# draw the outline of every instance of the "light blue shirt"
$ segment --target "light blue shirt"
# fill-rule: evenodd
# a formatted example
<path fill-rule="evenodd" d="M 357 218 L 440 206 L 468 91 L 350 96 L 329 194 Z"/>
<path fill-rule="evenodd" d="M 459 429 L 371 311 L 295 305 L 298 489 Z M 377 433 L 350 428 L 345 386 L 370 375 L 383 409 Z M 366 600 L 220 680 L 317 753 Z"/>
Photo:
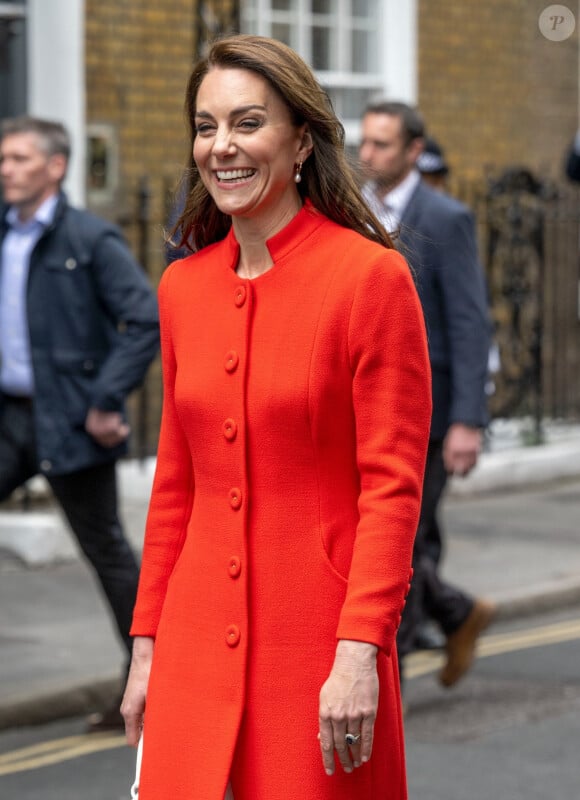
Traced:
<path fill-rule="evenodd" d="M 9 229 L 4 239 L 0 256 L 0 390 L 12 395 L 32 397 L 34 390 L 34 383 L 30 349 L 27 315 L 27 285 L 31 254 L 46 228 L 52 223 L 59 196 L 53 195 L 38 208 L 33 217 L 25 222 L 19 220 L 17 207 L 10 207 L 6 219 Z"/>

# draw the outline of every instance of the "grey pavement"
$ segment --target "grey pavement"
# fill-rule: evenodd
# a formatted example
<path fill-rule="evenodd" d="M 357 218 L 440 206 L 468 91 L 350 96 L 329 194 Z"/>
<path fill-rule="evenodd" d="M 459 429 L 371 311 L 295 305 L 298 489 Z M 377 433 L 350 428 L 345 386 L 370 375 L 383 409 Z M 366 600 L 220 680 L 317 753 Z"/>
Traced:
<path fill-rule="evenodd" d="M 123 657 L 100 592 L 87 566 L 82 562 L 64 521 L 49 499 L 43 479 L 37 479 L 30 485 L 30 510 L 24 510 L 21 502 L 3 504 L 0 512 L 0 728 L 39 723 L 61 717 L 85 713 L 105 706 L 119 691 Z M 580 427 L 560 425 L 547 426 L 544 445 L 526 446 L 526 425 L 500 422 L 492 428 L 487 450 L 468 479 L 453 479 L 443 509 L 448 545 L 443 568 L 444 576 L 478 596 L 485 596 L 498 603 L 500 617 L 507 618 L 580 603 Z M 140 553 L 148 499 L 154 470 L 154 459 L 143 462 L 127 461 L 119 465 L 122 513 L 128 535 L 135 549 Z"/>

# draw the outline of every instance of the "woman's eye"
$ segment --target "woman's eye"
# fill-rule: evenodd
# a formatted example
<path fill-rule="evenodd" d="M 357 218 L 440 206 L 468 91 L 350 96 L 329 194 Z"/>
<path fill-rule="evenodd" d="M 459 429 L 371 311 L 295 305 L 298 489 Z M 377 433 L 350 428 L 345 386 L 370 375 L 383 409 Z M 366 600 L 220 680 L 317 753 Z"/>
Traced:
<path fill-rule="evenodd" d="M 200 123 L 196 125 L 196 133 L 202 136 L 210 134 L 214 128 L 211 124 L 207 123 Z"/>
<path fill-rule="evenodd" d="M 239 127 L 244 130 L 254 130 L 261 127 L 261 121 L 256 119 L 251 118 L 247 118 L 240 121 L 238 124 Z"/>

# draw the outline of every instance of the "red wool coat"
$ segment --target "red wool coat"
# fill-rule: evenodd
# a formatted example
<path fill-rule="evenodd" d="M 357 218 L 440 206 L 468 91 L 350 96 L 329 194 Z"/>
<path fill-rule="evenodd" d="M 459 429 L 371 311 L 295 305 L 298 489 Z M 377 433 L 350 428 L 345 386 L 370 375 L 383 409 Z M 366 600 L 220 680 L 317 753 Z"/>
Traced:
<path fill-rule="evenodd" d="M 409 580 L 413 539 L 417 522 L 431 409 L 429 368 L 422 314 L 408 267 L 401 257 L 328 220 L 307 204 L 289 225 L 267 242 L 274 266 L 255 280 L 244 280 L 235 273 L 239 250 L 232 230 L 224 240 L 172 265 L 164 274 L 159 291 L 165 395 L 156 474 L 147 525 L 141 579 L 132 633 L 156 638 L 145 718 L 141 800 L 221 800 L 230 777 L 235 800 L 394 800 L 406 799 L 403 734 L 394 641 Z M 380 697 L 372 761 L 351 773 L 324 774 L 318 741 L 318 694 L 332 667 L 338 637 L 372 642 L 379 646 Z"/>

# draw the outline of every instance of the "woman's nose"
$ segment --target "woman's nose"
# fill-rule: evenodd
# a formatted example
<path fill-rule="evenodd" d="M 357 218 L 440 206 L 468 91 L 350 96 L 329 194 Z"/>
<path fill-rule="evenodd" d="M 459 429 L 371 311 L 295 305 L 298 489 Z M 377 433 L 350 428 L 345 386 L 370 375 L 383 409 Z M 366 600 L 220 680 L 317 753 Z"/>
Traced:
<path fill-rule="evenodd" d="M 235 147 L 232 130 L 228 129 L 217 129 L 212 148 L 216 154 L 227 154 L 233 151 Z"/>

